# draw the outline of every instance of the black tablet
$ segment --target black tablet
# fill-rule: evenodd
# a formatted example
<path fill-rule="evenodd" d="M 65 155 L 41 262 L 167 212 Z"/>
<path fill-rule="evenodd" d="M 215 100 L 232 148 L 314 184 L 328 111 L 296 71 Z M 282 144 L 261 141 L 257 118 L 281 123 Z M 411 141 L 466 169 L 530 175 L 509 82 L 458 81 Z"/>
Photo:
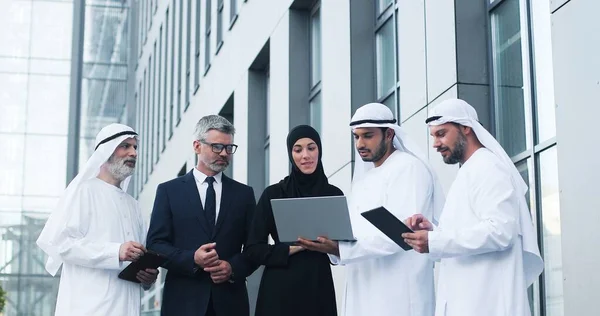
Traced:
<path fill-rule="evenodd" d="M 384 207 L 380 207 L 361 213 L 361 215 L 375 226 L 393 241 L 405 250 L 409 250 L 413 248 L 404 242 L 404 238 L 402 238 L 402 233 L 412 233 L 413 231 Z"/>
<path fill-rule="evenodd" d="M 131 263 L 124 269 L 119 273 L 118 277 L 121 279 L 137 283 L 141 283 L 136 277 L 138 271 L 148 269 L 156 269 L 167 261 L 167 258 L 164 256 L 155 252 L 149 250 L 136 261 Z"/>

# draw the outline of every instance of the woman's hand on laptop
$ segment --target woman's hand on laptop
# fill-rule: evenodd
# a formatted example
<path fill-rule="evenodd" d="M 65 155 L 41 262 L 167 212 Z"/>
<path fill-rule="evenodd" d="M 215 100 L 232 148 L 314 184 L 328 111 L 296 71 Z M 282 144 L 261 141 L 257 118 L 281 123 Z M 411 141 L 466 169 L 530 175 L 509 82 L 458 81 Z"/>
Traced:
<path fill-rule="evenodd" d="M 289 256 L 291 256 L 295 254 L 304 250 L 305 250 L 305 248 L 301 246 L 290 246 L 289 249 Z"/>
<path fill-rule="evenodd" d="M 327 238 L 328 237 L 318 237 L 316 242 L 311 241 L 305 239 L 301 237 L 298 238 L 298 244 L 303 247 L 309 250 L 330 254 L 337 256 L 339 256 L 339 246 L 337 241 L 333 241 Z"/>

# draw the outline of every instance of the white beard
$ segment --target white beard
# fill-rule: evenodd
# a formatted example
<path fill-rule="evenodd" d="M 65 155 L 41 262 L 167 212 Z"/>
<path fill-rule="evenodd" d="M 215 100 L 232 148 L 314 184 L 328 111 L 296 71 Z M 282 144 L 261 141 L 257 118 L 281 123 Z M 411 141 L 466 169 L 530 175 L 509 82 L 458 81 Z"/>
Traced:
<path fill-rule="evenodd" d="M 126 157 L 118 159 L 111 157 L 107 162 L 107 169 L 116 180 L 121 181 L 125 180 L 128 177 L 132 175 L 134 171 L 134 167 L 130 167 L 124 163 L 132 161 L 136 162 L 135 158 Z"/>

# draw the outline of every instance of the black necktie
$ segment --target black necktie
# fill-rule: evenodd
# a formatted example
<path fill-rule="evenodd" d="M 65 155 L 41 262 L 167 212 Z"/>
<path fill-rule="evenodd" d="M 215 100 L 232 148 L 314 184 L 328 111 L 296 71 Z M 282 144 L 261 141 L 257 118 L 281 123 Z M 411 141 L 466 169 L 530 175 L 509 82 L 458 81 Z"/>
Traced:
<path fill-rule="evenodd" d="M 216 217 L 216 194 L 214 189 L 213 184 L 215 180 L 214 177 L 207 177 L 205 181 L 208 183 L 208 187 L 206 193 L 205 207 L 204 208 L 206 218 L 212 230 L 213 226 L 214 228 Z"/>

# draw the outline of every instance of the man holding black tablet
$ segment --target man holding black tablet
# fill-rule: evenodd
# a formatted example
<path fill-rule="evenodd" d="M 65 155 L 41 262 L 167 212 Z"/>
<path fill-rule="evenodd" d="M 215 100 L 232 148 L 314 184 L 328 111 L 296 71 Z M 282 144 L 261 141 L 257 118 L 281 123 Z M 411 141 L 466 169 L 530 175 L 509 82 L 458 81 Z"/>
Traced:
<path fill-rule="evenodd" d="M 138 202 L 126 192 L 129 182 L 137 161 L 137 134 L 130 127 L 119 124 L 111 124 L 101 130 L 96 138 L 96 149 L 82 170 L 65 190 L 56 208 L 49 218 L 37 241 L 38 246 L 49 256 L 45 269 L 54 276 L 62 265 L 61 277 L 55 313 L 56 316 L 90 315 L 104 316 L 109 315 L 140 315 L 140 282 L 144 289 L 149 289 L 157 278 L 158 270 L 152 269 L 138 271 L 134 279 L 137 283 L 127 281 L 119 278 L 119 273 L 127 266 L 127 262 L 137 261 L 147 251 L 144 247 L 146 230 Z"/>
<path fill-rule="evenodd" d="M 460 163 L 461 167 L 449 191 L 447 201 L 437 227 L 428 221 L 425 214 L 414 215 L 406 221 L 416 232 L 401 235 L 417 252 L 427 253 L 431 259 L 440 260 L 440 267 L 437 292 L 436 316 L 527 316 L 531 314 L 527 290 L 544 269 L 536 239 L 536 234 L 525 198 L 528 188 L 512 161 L 498 142 L 479 122 L 475 109 L 464 100 L 450 99 L 442 102 L 432 110 L 426 122 L 429 126 L 434 146 L 442 156 L 445 163 L 452 164 Z"/>
<path fill-rule="evenodd" d="M 355 146 L 362 160 L 355 161 L 355 170 L 349 202 L 349 208 L 353 231 L 357 242 L 336 242 L 320 236 L 317 243 L 302 239 L 298 242 L 305 248 L 330 254 L 331 263 L 346 265 L 346 293 L 342 308 L 344 316 L 362 316 L 367 315 L 390 316 L 400 315 L 423 316 L 432 316 L 434 311 L 434 292 L 433 263 L 413 251 L 406 251 L 365 218 L 361 213 L 384 206 L 397 219 L 403 219 L 411 215 L 414 210 L 419 210 L 426 216 L 436 218 L 443 204 L 443 193 L 435 178 L 435 174 L 426 162 L 426 158 L 397 125 L 392 112 L 384 104 L 372 103 L 359 108 L 354 115 L 350 124 L 355 140 Z"/>

